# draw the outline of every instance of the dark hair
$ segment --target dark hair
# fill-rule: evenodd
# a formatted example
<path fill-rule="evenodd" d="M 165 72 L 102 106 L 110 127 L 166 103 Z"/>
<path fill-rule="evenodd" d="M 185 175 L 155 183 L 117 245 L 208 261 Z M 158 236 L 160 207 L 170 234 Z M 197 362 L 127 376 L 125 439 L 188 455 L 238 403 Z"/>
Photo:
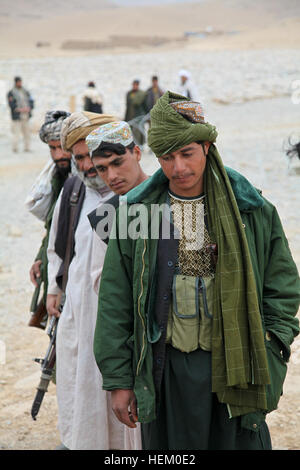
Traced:
<path fill-rule="evenodd" d="M 158 77 L 156 76 L 152 76 L 152 80 L 154 80 L 158 81 Z"/>
<path fill-rule="evenodd" d="M 17 81 L 22 81 L 22 78 L 18 76 L 17 75 L 14 79 L 15 83 L 19 82 Z"/>
<path fill-rule="evenodd" d="M 119 143 L 113 144 L 115 143 L 101 142 L 101 144 L 92 153 L 92 158 L 96 156 L 105 157 L 110 157 L 112 153 L 114 153 L 118 155 L 122 155 L 126 153 L 126 150 L 130 150 L 131 154 L 136 144 L 134 141 L 133 142 L 128 145 L 129 146 L 123 146 L 125 145 Z"/>
<path fill-rule="evenodd" d="M 89 81 L 88 83 L 88 87 L 95 87 L 95 83 L 93 81 Z"/>
<path fill-rule="evenodd" d="M 205 151 L 204 141 L 196 141 L 197 144 L 201 145 L 201 146 L 203 150 L 204 156 L 205 154 L 206 156 Z"/>

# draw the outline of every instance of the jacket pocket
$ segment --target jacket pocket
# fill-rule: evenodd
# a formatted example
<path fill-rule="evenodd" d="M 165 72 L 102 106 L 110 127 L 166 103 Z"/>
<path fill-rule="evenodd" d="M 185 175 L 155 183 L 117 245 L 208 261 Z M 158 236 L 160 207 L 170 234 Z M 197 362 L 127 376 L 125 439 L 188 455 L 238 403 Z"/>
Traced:
<path fill-rule="evenodd" d="M 266 334 L 267 341 L 266 342 L 266 347 L 269 369 L 270 379 L 271 383 L 266 386 L 266 391 L 268 411 L 269 412 L 276 409 L 280 398 L 283 392 L 283 384 L 286 376 L 287 370 L 287 366 L 282 356 L 280 347 L 279 342 L 274 336 L 270 336 L 268 332 Z"/>
<path fill-rule="evenodd" d="M 175 275 L 173 279 L 172 296 L 172 311 L 170 319 L 171 321 L 171 343 L 173 346 L 181 351 L 189 353 L 197 349 L 198 347 L 199 329 L 199 304 L 198 281 L 197 277 L 182 275 Z"/>

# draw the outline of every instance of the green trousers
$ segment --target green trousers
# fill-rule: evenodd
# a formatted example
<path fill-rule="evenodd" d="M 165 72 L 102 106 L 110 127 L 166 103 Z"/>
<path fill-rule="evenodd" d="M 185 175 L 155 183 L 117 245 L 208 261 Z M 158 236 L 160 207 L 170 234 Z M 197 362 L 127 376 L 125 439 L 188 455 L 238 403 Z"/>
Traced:
<path fill-rule="evenodd" d="M 157 419 L 150 423 L 142 424 L 142 435 L 143 449 L 148 450 L 268 450 L 272 449 L 270 436 L 267 424 L 263 423 L 258 431 L 252 431 L 241 427 L 240 417 L 230 419 L 228 413 L 226 405 L 219 403 L 215 394 L 211 392 L 211 353 L 200 349 L 190 353 L 183 353 L 167 344 L 166 351 L 166 359 L 158 409 Z"/>

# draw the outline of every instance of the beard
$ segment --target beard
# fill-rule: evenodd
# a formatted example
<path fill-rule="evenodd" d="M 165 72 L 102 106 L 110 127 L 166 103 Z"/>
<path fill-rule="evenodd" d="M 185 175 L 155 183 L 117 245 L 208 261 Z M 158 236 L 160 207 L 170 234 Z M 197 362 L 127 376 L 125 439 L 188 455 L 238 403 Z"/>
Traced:
<path fill-rule="evenodd" d="M 104 195 L 112 190 L 105 184 L 101 177 L 100 178 L 98 174 L 94 175 L 96 176 L 90 177 L 86 175 L 90 172 L 84 172 L 79 170 L 77 166 L 74 158 L 72 156 L 71 163 L 71 171 L 73 175 L 77 175 L 83 182 L 87 187 L 95 190 L 101 194 L 102 195 Z"/>
<path fill-rule="evenodd" d="M 80 177 L 86 186 L 99 192 L 101 192 L 106 191 L 104 190 L 111 191 L 110 190 L 104 182 L 99 175 L 92 176 L 88 176 L 88 172 L 83 172 L 77 169 L 78 176 Z"/>
<path fill-rule="evenodd" d="M 69 164 L 65 167 L 64 167 L 58 166 L 60 165 L 56 163 L 56 170 L 59 175 L 65 177 L 71 172 L 71 163 L 69 159 L 64 159 L 59 161 L 67 161 L 68 163 Z"/>

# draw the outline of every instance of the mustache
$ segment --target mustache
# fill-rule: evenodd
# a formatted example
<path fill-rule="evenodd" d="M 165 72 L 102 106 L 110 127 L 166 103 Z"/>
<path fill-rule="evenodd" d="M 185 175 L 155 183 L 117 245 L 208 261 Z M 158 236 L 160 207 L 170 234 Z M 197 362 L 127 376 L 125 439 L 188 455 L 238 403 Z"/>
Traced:
<path fill-rule="evenodd" d="M 62 159 L 58 159 L 54 161 L 56 165 L 60 163 L 65 162 L 70 163 L 70 159 L 66 158 L 60 158 Z"/>
<path fill-rule="evenodd" d="M 84 176 L 87 177 L 90 175 L 91 176 L 96 176 L 97 174 L 97 172 L 95 168 L 90 168 L 89 170 L 85 171 L 84 172 Z"/>

